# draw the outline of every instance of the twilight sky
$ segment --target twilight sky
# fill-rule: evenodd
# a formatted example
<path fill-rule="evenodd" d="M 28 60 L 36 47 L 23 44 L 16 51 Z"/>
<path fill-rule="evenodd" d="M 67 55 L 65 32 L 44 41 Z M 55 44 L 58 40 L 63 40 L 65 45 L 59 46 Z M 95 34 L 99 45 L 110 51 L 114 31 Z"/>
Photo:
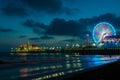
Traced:
<path fill-rule="evenodd" d="M 112 24 L 115 28 L 117 32 L 117 34 L 119 34 L 120 28 L 120 0 L 0 0 L 0 51 L 5 51 L 10 50 L 11 47 L 15 47 L 20 45 L 21 44 L 25 44 L 29 39 L 31 43 L 32 43 L 44 46 L 44 45 L 49 44 L 60 44 L 70 40 L 73 39 L 73 35 L 77 35 L 80 39 L 81 40 L 85 39 L 85 34 L 92 34 L 92 31 L 95 25 L 100 22 L 105 21 L 106 21 Z"/>

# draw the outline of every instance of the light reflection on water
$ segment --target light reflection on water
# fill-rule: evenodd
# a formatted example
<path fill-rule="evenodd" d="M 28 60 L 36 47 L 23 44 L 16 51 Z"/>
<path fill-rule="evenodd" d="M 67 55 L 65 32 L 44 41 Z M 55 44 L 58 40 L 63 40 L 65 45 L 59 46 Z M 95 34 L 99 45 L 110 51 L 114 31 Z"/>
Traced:
<path fill-rule="evenodd" d="M 16 55 L 8 56 L 11 58 L 0 57 L 0 61 L 1 60 L 5 59 L 3 60 L 9 59 L 6 61 L 10 61 L 10 59 L 14 62 L 14 61 L 18 61 L 18 63 L 14 63 L 14 66 L 15 65 L 19 65 L 16 67 L 13 66 L 12 68 L 7 67 L 9 68 L 0 71 L 0 78 L 3 80 L 23 80 L 30 79 L 35 80 L 48 79 L 50 78 L 62 76 L 67 74 L 76 72 L 80 71 L 94 67 L 98 66 L 111 62 L 118 60 L 120 57 L 120 56 L 111 56 L 95 55 L 86 55 L 82 56 L 78 54 L 71 54 L 49 53 L 51 54 L 43 53 L 44 54 L 40 53 L 42 54 L 32 55 Z M 8 77 L 6 77 L 2 75 L 6 75 Z M 25 62 L 21 62 L 21 60 L 23 61 Z M 21 64 L 18 64 L 19 63 Z"/>

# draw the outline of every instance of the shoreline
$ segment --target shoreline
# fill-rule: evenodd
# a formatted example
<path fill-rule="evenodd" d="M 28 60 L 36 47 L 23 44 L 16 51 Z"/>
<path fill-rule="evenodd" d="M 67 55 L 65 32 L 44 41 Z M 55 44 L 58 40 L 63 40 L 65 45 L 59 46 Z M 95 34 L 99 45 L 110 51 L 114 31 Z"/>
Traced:
<path fill-rule="evenodd" d="M 76 72 L 78 73 L 69 74 L 62 76 L 58 78 L 53 78 L 53 80 L 59 79 L 64 80 L 119 80 L 120 78 L 120 74 L 119 76 L 120 70 L 120 60 L 113 62 L 103 65 L 92 68 L 84 71 Z"/>

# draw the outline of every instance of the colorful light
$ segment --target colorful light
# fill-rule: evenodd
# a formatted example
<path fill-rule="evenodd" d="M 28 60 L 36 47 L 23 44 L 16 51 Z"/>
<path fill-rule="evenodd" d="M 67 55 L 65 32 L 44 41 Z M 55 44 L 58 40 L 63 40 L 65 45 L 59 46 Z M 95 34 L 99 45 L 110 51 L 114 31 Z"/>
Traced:
<path fill-rule="evenodd" d="M 96 44 L 100 43 L 106 36 L 113 36 L 114 35 L 115 37 L 116 33 L 116 32 L 113 26 L 110 24 L 106 22 L 102 22 L 100 23 L 99 23 L 95 26 L 93 30 L 93 34 L 91 35 L 93 35 L 93 39 Z"/>

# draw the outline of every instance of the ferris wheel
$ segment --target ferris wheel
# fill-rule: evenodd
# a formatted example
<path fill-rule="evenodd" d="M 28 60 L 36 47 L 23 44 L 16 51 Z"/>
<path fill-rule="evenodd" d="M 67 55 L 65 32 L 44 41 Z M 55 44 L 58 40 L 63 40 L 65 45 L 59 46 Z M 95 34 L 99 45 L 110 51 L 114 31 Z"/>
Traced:
<path fill-rule="evenodd" d="M 113 26 L 110 24 L 106 22 L 102 22 L 100 23 L 99 23 L 94 27 L 92 37 L 93 35 L 93 39 L 96 44 L 98 44 L 107 36 L 113 36 L 114 35 L 115 37 L 116 33 L 116 32 Z"/>

